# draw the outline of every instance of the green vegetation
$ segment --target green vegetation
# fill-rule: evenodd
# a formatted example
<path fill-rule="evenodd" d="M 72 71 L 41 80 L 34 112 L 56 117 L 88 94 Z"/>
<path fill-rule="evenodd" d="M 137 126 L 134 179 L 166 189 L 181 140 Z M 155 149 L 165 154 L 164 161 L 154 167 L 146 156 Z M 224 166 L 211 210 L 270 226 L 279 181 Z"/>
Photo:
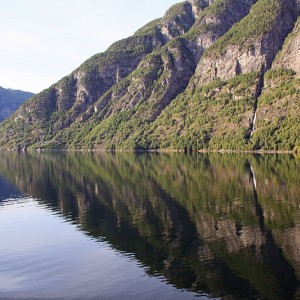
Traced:
<path fill-rule="evenodd" d="M 109 66 L 109 65 L 120 64 L 128 63 L 128 60 L 137 58 L 141 55 L 145 55 L 149 53 L 153 50 L 153 41 L 152 43 L 153 34 L 149 33 L 145 33 L 143 34 L 139 34 L 122 40 L 117 42 L 112 45 L 103 53 L 97 54 L 92 57 L 84 63 L 79 67 L 78 71 L 85 72 L 89 72 L 93 74 L 95 71 L 100 70 Z M 161 38 L 157 31 L 155 31 L 155 36 L 159 42 Z M 158 41 L 157 46 L 160 47 L 161 45 Z"/>
<path fill-rule="evenodd" d="M 300 112 L 300 106 L 299 102 L 300 90 L 300 81 L 293 70 L 281 69 L 269 70 L 265 75 L 265 85 L 264 90 L 258 101 L 258 116 L 257 129 L 253 135 L 253 142 L 256 148 L 266 150 L 287 150 L 291 151 L 298 145 L 300 145 L 300 136 L 299 138 L 300 126 L 299 120 Z"/>
<path fill-rule="evenodd" d="M 162 18 L 159 18 L 152 21 L 151 21 L 135 32 L 134 36 L 145 35 L 151 35 L 155 34 L 156 31 L 157 33 L 157 27 L 159 26 L 161 19 Z"/>
<path fill-rule="evenodd" d="M 181 95 L 170 104 L 153 124 L 150 128 L 150 144 L 155 144 L 155 139 L 158 148 L 166 148 L 186 150 L 215 149 L 229 149 L 233 150 L 250 149 L 250 145 L 246 144 L 247 133 L 250 129 L 251 121 L 253 116 L 256 86 L 259 84 L 259 76 L 258 72 L 239 76 L 227 82 L 223 82 L 218 79 L 207 85 L 195 90 L 193 93 L 185 93 Z"/>
<path fill-rule="evenodd" d="M 178 15 L 182 15 L 186 12 L 185 10 L 186 2 L 184 1 L 185 2 L 181 2 L 174 5 L 172 7 L 168 9 L 164 17 L 163 16 L 163 20 L 172 20 L 178 16 Z"/>
<path fill-rule="evenodd" d="M 251 150 L 253 146 L 249 141 L 249 132 L 254 112 L 255 95 L 259 81 L 259 73 L 241 75 L 226 82 L 216 80 L 211 83 L 196 90 L 192 93 L 184 93 L 177 97 L 161 114 L 155 121 L 150 120 L 156 108 L 156 103 L 142 102 L 132 108 L 113 113 L 94 127 L 86 126 L 80 129 L 80 133 L 77 133 L 77 138 L 71 135 L 71 142 L 70 147 L 81 148 L 103 148 L 116 150 L 121 149 L 154 149 L 165 148 L 192 151 L 203 149 L 214 149 Z M 148 77 L 148 83 L 151 78 L 159 78 L 160 69 L 155 70 L 155 76 L 151 75 L 155 69 L 153 63 L 160 67 L 160 56 L 151 55 L 148 59 L 149 73 L 142 67 L 143 74 L 136 71 L 132 75 L 135 79 L 132 84 L 137 84 L 139 76 Z M 153 92 L 154 87 L 148 91 Z M 125 104 L 122 100 L 119 104 Z M 158 97 L 158 92 L 154 98 Z M 220 115 L 222 120 L 220 123 Z"/>

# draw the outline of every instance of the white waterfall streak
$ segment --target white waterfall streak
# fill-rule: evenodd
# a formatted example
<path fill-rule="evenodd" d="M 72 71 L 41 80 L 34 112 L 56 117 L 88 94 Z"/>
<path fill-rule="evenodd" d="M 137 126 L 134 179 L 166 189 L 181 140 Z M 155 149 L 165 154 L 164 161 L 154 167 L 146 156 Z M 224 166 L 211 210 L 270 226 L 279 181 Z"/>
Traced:
<path fill-rule="evenodd" d="M 251 139 L 253 134 L 255 130 L 256 121 L 257 117 L 257 112 L 255 111 L 253 122 L 251 131 L 250 138 Z"/>

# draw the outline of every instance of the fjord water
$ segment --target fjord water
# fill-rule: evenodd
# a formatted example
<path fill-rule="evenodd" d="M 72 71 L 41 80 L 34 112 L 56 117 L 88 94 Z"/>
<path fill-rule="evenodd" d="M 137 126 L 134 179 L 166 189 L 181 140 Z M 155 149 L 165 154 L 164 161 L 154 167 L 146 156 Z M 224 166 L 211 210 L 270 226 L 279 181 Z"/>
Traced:
<path fill-rule="evenodd" d="M 188 154 L 178 153 L 163 154 L 105 153 L 14 153 L 0 152 L 0 299 L 190 299 L 194 298 L 255 299 L 297 299 L 300 295 L 300 161 L 291 155 Z"/>

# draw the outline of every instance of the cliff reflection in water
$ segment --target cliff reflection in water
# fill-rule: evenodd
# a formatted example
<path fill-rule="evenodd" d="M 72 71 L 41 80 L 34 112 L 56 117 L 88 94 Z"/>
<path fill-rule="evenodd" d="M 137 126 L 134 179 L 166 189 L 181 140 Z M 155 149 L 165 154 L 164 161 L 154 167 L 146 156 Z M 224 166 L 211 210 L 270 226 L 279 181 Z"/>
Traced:
<path fill-rule="evenodd" d="M 227 296 L 231 299 L 248 299 L 260 297 L 268 299 L 291 299 L 299 296 L 300 262 L 300 161 L 288 155 L 283 156 L 269 155 L 263 156 L 216 154 L 144 154 L 122 153 L 37 153 L 23 154 L 2 152 L 0 162 L 0 173 L 20 190 L 33 196 L 53 210 L 58 211 L 69 220 L 79 224 L 80 228 L 88 235 L 106 240 L 119 251 L 132 254 L 146 267 L 150 275 L 162 275 L 178 288 L 208 293 L 211 297 L 223 297 Z"/>

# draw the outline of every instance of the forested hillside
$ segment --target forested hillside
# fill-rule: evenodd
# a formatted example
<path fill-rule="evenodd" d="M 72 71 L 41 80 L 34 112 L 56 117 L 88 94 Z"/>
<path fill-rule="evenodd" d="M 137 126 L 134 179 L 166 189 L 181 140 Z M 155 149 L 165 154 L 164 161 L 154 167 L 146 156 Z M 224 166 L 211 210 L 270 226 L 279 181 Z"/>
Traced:
<path fill-rule="evenodd" d="M 0 147 L 6 149 L 25 149 L 29 148 L 58 149 L 156 150 L 161 149 L 195 151 L 204 149 L 213 150 L 281 150 L 290 151 L 300 145 L 300 78 L 300 66 L 299 45 L 300 41 L 299 18 L 300 5 L 298 0 L 189 0 L 172 6 L 161 19 L 154 20 L 137 31 L 133 36 L 115 43 L 104 52 L 91 57 L 72 73 L 33 98 L 0 126 Z"/>

